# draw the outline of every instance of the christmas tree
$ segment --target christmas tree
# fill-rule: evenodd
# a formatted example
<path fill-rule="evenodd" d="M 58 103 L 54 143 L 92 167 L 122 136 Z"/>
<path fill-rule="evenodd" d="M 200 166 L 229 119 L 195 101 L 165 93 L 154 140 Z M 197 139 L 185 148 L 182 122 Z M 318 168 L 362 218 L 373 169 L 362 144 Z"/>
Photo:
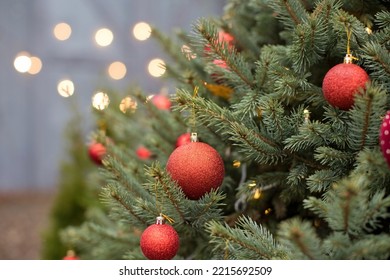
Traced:
<path fill-rule="evenodd" d="M 385 114 L 390 108 L 388 96 L 390 87 L 390 14 L 388 1 L 305 1 L 229 0 L 221 18 L 199 19 L 190 35 L 180 31 L 174 39 L 155 30 L 153 34 L 174 60 L 166 65 L 167 77 L 175 79 L 177 90 L 169 96 L 159 95 L 149 98 L 140 89 L 132 88 L 123 96 L 121 106 L 111 106 L 99 115 L 99 122 L 104 122 L 106 129 L 100 141 L 108 148 L 99 171 L 104 182 L 101 188 L 101 199 L 107 210 L 96 213 L 80 227 L 68 228 L 63 235 L 84 259 L 385 259 L 390 257 L 390 184 L 388 127 L 390 117 Z"/>

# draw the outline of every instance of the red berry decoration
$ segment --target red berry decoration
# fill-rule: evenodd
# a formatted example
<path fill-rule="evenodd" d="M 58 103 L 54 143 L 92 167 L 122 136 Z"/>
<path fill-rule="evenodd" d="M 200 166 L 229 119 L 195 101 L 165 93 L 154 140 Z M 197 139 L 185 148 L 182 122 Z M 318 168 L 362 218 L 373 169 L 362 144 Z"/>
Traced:
<path fill-rule="evenodd" d="M 354 98 L 355 94 L 359 93 L 359 89 L 365 89 L 365 84 L 369 81 L 369 77 L 367 73 L 360 66 L 350 63 L 342 63 L 335 66 L 328 71 L 324 78 L 322 86 L 323 93 L 326 100 L 333 106 L 343 110 L 350 110 L 354 103 Z"/>
<path fill-rule="evenodd" d="M 142 146 L 141 146 L 137 148 L 136 153 L 139 159 L 141 159 L 145 160 L 150 158 L 151 156 L 151 151 L 146 148 Z"/>
<path fill-rule="evenodd" d="M 97 142 L 93 142 L 89 147 L 88 149 L 88 153 L 90 157 L 96 164 L 100 165 L 102 164 L 102 160 L 104 157 L 106 153 L 106 147 L 102 144 Z"/>
<path fill-rule="evenodd" d="M 224 173 L 225 173 L 223 160 L 216 150 L 207 144 L 200 142 L 192 142 L 190 143 L 176 148 L 169 157 L 166 168 L 172 179 L 176 181 L 183 191 L 186 196 L 190 199 L 198 199 L 212 190 L 220 187 L 224 178 Z"/>
<path fill-rule="evenodd" d="M 384 119 L 383 119 L 380 131 L 380 145 L 382 153 L 386 161 L 390 168 L 390 111 L 388 111 Z"/>
<path fill-rule="evenodd" d="M 160 94 L 152 97 L 152 102 L 158 109 L 163 110 L 169 110 L 171 107 L 171 102 L 167 95 L 161 94 Z"/>
<path fill-rule="evenodd" d="M 179 237 L 175 229 L 171 226 L 163 223 L 163 217 L 157 217 L 157 223 L 146 228 L 142 234 L 140 240 L 140 246 L 144 256 L 151 260 L 169 260 L 173 258 L 176 254 L 179 248 L 180 240 L 179 242 Z"/>
<path fill-rule="evenodd" d="M 185 133 L 181 135 L 177 138 L 176 143 L 176 147 L 178 147 L 186 144 L 191 143 L 191 134 L 189 133 Z"/>

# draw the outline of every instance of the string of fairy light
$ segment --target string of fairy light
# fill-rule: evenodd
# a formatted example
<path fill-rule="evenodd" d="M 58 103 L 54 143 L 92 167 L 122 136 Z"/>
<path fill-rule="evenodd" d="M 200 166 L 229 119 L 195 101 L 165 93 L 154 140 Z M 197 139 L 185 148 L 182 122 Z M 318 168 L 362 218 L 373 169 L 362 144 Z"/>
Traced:
<path fill-rule="evenodd" d="M 16 56 L 14 60 L 14 66 L 17 72 L 33 75 L 37 75 L 41 72 L 43 65 L 42 60 L 38 57 L 33 55 L 26 51 L 21 51 Z M 95 42 L 98 47 L 107 47 L 111 45 L 114 40 L 114 34 L 109 28 L 100 28 L 95 32 L 94 37 Z M 114 80 L 120 80 L 125 78 L 127 71 L 126 64 L 121 61 L 114 61 L 107 66 L 107 75 Z M 132 36 L 137 40 L 144 41 L 150 38 L 151 34 L 151 28 L 149 24 L 145 22 L 137 22 L 132 29 Z M 60 41 L 66 41 L 72 36 L 72 28 L 67 22 L 60 22 L 54 26 L 53 31 L 54 38 Z M 148 72 L 152 77 L 161 77 L 165 72 L 165 62 L 160 58 L 155 58 L 150 60 L 147 66 Z M 57 87 L 57 91 L 60 96 L 67 98 L 73 95 L 75 91 L 75 86 L 72 80 L 68 79 L 63 79 L 58 82 Z M 104 110 L 108 105 L 110 100 L 107 94 L 101 91 L 94 93 L 92 100 L 92 106 L 99 110 Z M 133 110 L 136 105 L 131 100 L 125 99 L 121 103 L 120 107 L 122 111 L 126 111 L 130 105 Z"/>

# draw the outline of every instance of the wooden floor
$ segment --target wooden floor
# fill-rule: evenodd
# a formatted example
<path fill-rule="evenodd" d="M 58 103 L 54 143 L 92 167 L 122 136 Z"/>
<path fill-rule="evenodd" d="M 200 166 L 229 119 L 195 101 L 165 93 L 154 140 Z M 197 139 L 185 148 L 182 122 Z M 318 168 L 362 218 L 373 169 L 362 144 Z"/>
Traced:
<path fill-rule="evenodd" d="M 51 207 L 54 195 L 50 193 L 34 193 L 30 192 L 4 193 L 0 192 L 0 260 L 35 260 L 40 259 L 41 241 L 42 232 L 46 227 L 48 223 L 48 217 Z"/>

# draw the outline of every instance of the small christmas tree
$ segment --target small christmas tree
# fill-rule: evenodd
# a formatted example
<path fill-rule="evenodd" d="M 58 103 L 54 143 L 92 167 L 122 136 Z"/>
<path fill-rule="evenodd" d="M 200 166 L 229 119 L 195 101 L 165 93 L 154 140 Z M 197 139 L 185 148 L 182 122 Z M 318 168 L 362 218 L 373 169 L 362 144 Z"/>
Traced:
<path fill-rule="evenodd" d="M 84 120 L 73 102 L 71 109 L 73 115 L 65 130 L 66 145 L 67 149 L 61 164 L 60 176 L 55 198 L 52 206 L 48 228 L 43 232 L 43 243 L 41 255 L 42 259 L 62 259 L 65 255 L 71 245 L 61 239 L 61 231 L 71 225 L 76 226 L 80 225 L 86 220 L 86 212 L 95 207 L 100 208 L 102 207 L 98 200 L 98 188 L 94 186 L 94 181 L 98 182 L 100 178 L 96 176 L 96 172 L 93 167 L 92 161 L 88 156 L 82 125 Z"/>
<path fill-rule="evenodd" d="M 63 236 L 82 252 L 82 258 L 111 258 L 116 259 L 171 258 L 176 249 L 175 233 L 149 236 L 145 246 L 156 248 L 157 252 L 143 252 L 140 240 L 145 229 L 163 220 L 177 232 L 180 242 L 175 258 L 192 259 L 388 259 L 390 255 L 390 183 L 390 171 L 384 157 L 388 157 L 386 124 L 381 125 L 390 106 L 388 97 L 390 86 L 390 13 L 387 1 L 302 1 L 232 0 L 227 3 L 224 15 L 218 19 L 201 19 L 195 24 L 191 34 L 180 33 L 175 41 L 154 30 L 153 34 L 173 58 L 175 63 L 166 65 L 168 76 L 177 80 L 177 92 L 171 96 L 172 110 L 160 110 L 138 90 L 131 90 L 128 95 L 138 107 L 124 114 L 116 108 L 110 108 L 102 114 L 109 129 L 108 136 L 114 140 L 108 147 L 108 155 L 103 161 L 102 177 L 105 181 L 101 196 L 110 211 L 108 215 L 98 215 L 80 227 L 67 230 Z M 205 151 L 197 149 L 186 154 L 186 145 L 175 148 L 179 135 L 197 132 L 198 142 L 206 145 L 221 157 L 224 171 L 217 172 L 219 157 L 204 156 Z M 137 157 L 136 148 L 141 145 L 152 153 L 147 159 Z M 200 190 L 197 181 L 207 184 L 214 180 L 212 187 L 194 195 L 192 189 Z M 172 163 L 170 159 L 179 150 L 184 155 Z M 336 73 L 333 67 L 340 64 L 342 69 Z M 324 78 L 329 74 L 334 75 L 324 84 Z M 222 174 L 223 182 L 216 180 Z"/>

